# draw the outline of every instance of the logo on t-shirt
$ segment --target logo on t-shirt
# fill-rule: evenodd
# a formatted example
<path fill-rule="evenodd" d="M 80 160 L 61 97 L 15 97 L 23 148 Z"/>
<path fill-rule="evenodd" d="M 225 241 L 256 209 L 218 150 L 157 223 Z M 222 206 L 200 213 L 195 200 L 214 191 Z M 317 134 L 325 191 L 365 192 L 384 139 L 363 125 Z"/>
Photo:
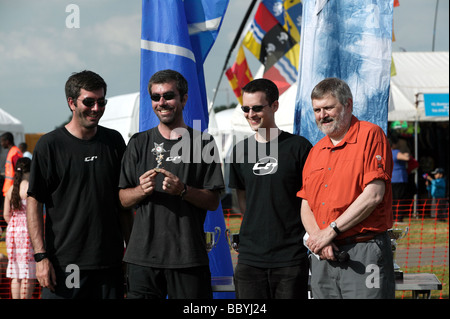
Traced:
<path fill-rule="evenodd" d="M 261 159 L 260 159 L 254 164 L 253 169 L 253 173 L 260 176 L 263 175 L 275 174 L 277 170 L 278 166 L 278 162 L 276 158 L 272 157 L 265 157 Z"/>

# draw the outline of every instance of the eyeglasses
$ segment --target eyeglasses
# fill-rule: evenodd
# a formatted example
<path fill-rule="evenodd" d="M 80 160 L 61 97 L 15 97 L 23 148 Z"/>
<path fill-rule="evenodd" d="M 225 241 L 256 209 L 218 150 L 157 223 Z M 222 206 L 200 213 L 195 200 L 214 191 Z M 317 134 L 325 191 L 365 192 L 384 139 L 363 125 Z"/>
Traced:
<path fill-rule="evenodd" d="M 166 92 L 161 95 L 159 94 L 152 94 L 150 95 L 151 99 L 152 100 L 156 102 L 160 101 L 161 97 L 163 97 L 166 101 L 174 99 L 177 94 L 173 92 Z"/>
<path fill-rule="evenodd" d="M 107 103 L 107 99 L 102 98 L 102 99 L 89 98 L 83 98 L 85 99 L 81 100 L 83 104 L 87 107 L 92 107 L 97 103 L 98 106 L 101 107 L 105 107 L 105 106 Z M 81 99 L 76 99 L 79 100 Z"/>
<path fill-rule="evenodd" d="M 248 113 L 251 109 L 254 112 L 261 112 L 264 107 L 270 105 L 268 104 L 264 105 L 256 105 L 252 107 L 246 106 L 241 106 L 242 111 L 246 113 Z"/>

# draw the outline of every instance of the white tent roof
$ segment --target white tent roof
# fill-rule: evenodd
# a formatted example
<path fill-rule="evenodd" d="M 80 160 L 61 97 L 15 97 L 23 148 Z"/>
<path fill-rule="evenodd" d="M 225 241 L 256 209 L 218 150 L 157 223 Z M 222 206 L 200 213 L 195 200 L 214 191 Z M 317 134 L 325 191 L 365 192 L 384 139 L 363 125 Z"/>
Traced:
<path fill-rule="evenodd" d="M 12 133 L 14 137 L 14 141 L 16 145 L 25 141 L 24 131 L 24 127 L 21 121 L 11 115 L 2 109 L 0 107 L 0 135 L 6 132 L 10 132 Z"/>
<path fill-rule="evenodd" d="M 119 131 L 127 144 L 133 134 L 139 131 L 139 109 L 140 93 L 132 93 L 108 98 L 108 102 L 104 114 L 98 124 Z"/>
<path fill-rule="evenodd" d="M 391 78 L 391 92 L 388 117 L 390 121 L 429 121 L 448 121 L 449 117 L 437 117 L 425 116 L 423 97 L 422 93 L 449 93 L 449 52 L 394 52 L 392 54 L 397 74 Z M 416 111 L 416 98 L 419 102 Z"/>

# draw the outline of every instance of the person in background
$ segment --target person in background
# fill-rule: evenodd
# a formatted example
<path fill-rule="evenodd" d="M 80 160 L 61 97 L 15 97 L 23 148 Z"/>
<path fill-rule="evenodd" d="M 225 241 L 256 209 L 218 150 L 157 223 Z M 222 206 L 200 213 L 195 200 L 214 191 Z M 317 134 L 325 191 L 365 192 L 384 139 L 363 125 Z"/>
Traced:
<path fill-rule="evenodd" d="M 28 149 L 28 145 L 25 143 L 20 143 L 18 146 L 24 157 L 28 157 L 28 158 L 32 159 L 32 153 L 27 150 Z"/>
<path fill-rule="evenodd" d="M 448 203 L 444 203 L 446 196 L 446 181 L 444 177 L 444 172 L 445 172 L 443 168 L 437 168 L 430 173 L 434 176 L 432 177 L 426 173 L 426 186 L 428 191 L 432 198 L 432 206 L 431 217 L 443 221 L 447 218 L 448 212 Z"/>
<path fill-rule="evenodd" d="M 19 148 L 15 145 L 14 140 L 14 136 L 9 132 L 5 132 L 0 136 L 0 140 L 1 146 L 8 151 L 5 166 L 5 178 L 3 186 L 3 196 L 5 196 L 8 189 L 12 186 L 14 177 L 15 168 L 15 164 L 18 158 L 24 157 Z"/>
<path fill-rule="evenodd" d="M 396 217 L 398 221 L 402 221 L 404 217 L 408 215 L 408 203 L 407 199 L 411 199 L 408 191 L 409 187 L 408 176 L 407 168 L 408 162 L 411 158 L 411 154 L 406 150 L 401 150 L 400 147 L 399 138 L 396 132 L 391 132 L 389 139 L 392 151 L 393 163 L 394 163 L 391 181 L 392 189 L 393 203 L 397 210 L 397 215 Z"/>
<path fill-rule="evenodd" d="M 31 163 L 31 159 L 23 157 L 17 160 L 13 185 L 6 194 L 4 204 L 4 216 L 8 226 L 6 232 L 6 240 L 7 252 L 9 259 L 7 268 L 6 277 L 11 278 L 11 295 L 13 299 L 31 299 L 36 281 L 36 267 L 34 259 L 34 252 L 31 243 L 28 231 L 26 217 L 26 204 L 28 185 L 28 181 Z"/>
<path fill-rule="evenodd" d="M 302 221 L 309 237 L 306 241 L 307 247 L 321 258 L 311 257 L 311 284 L 312 294 L 315 299 L 383 299 L 395 297 L 395 284 L 393 258 L 390 239 L 387 232 L 393 225 L 391 179 L 393 163 L 391 150 L 386 136 L 380 127 L 368 122 L 358 120 L 353 114 L 353 98 L 350 88 L 343 80 L 336 78 L 327 78 L 317 84 L 310 94 L 317 127 L 326 135 L 310 151 L 303 170 L 303 185 L 297 196 L 303 198 L 301 210 Z M 339 259 L 345 251 L 348 258 Z"/>
<path fill-rule="evenodd" d="M 123 210 L 119 202 L 118 187 L 121 160 L 126 147 L 125 143 L 119 132 L 97 125 L 106 109 L 106 97 L 107 86 L 102 77 L 91 71 L 84 71 L 70 75 L 65 86 L 67 104 L 72 114 L 71 122 L 41 137 L 34 148 L 28 191 L 27 212 L 28 227 L 35 254 L 37 278 L 42 288 L 42 299 L 119 299 L 124 297 L 124 280 L 122 268 L 123 253 L 132 220 L 131 211 Z M 43 208 L 45 204 L 45 224 L 44 222 Z"/>
<path fill-rule="evenodd" d="M 183 111 L 188 99 L 188 83 L 180 73 L 173 70 L 163 70 L 155 73 L 149 81 L 148 90 L 154 112 L 159 120 L 158 126 L 136 134 L 130 139 L 123 159 L 119 187 L 121 188 L 119 194 L 122 205 L 128 208 L 137 208 L 130 240 L 124 259 L 127 264 L 128 285 L 127 298 L 176 299 L 212 299 L 211 277 L 205 239 L 204 226 L 207 210 L 213 211 L 217 209 L 220 199 L 220 192 L 224 187 L 223 179 L 220 163 L 213 138 L 209 134 L 196 132 L 184 122 Z"/>

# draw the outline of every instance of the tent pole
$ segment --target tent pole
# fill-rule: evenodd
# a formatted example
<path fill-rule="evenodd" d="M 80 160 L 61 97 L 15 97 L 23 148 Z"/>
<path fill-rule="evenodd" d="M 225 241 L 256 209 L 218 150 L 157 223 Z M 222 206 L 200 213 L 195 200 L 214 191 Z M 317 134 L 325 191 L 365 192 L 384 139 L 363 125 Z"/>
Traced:
<path fill-rule="evenodd" d="M 217 84 L 215 89 L 213 98 L 210 104 L 209 110 L 211 110 L 214 104 L 221 81 L 222 78 L 226 70 L 230 56 L 236 45 L 238 41 L 250 15 L 255 5 L 258 0 L 253 0 L 248 9 L 240 26 L 228 53 L 222 70 Z"/>
<path fill-rule="evenodd" d="M 419 100 L 419 95 L 423 93 L 420 93 L 420 92 L 415 94 L 415 102 L 416 110 L 414 136 L 414 155 L 416 160 L 419 161 L 418 144 L 418 126 L 419 116 L 418 112 Z M 419 188 L 418 181 L 418 169 L 416 169 L 415 173 L 415 177 L 416 192 L 414 195 L 414 208 L 413 213 L 414 217 L 417 217 L 417 208 L 418 192 Z"/>

